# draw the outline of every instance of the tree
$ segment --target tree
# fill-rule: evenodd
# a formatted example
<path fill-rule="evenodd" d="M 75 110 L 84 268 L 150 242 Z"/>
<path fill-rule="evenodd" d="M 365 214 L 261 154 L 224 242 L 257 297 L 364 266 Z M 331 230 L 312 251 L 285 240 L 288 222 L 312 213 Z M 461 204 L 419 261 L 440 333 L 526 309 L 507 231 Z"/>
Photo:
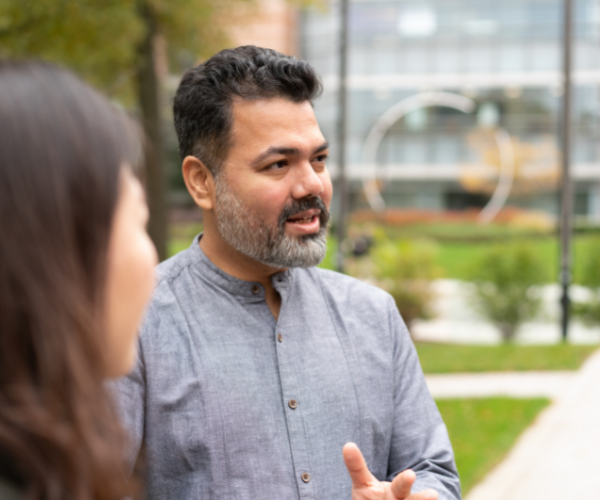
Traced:
<path fill-rule="evenodd" d="M 0 0 L 0 57 L 34 57 L 66 65 L 113 98 L 117 99 L 126 106 L 134 105 L 138 111 L 147 139 L 145 179 L 150 211 L 149 232 L 162 259 L 166 257 L 165 177 L 164 167 L 165 157 L 161 124 L 161 86 L 157 72 L 157 57 L 161 39 L 167 41 L 166 62 L 180 70 L 182 65 L 178 63 L 185 54 L 192 62 L 205 57 L 224 47 L 227 41 L 225 25 L 247 14 L 253 0 L 180 0 L 173 2 L 161 0 Z"/>

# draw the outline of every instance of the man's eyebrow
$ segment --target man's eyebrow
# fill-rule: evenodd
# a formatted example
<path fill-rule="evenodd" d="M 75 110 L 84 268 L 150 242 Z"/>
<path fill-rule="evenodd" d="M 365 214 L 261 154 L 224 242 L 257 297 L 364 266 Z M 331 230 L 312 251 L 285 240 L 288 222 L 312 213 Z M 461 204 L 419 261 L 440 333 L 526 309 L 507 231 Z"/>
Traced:
<path fill-rule="evenodd" d="M 326 141 L 313 152 L 313 154 L 315 154 L 323 151 L 329 149 L 329 143 Z"/>
<path fill-rule="evenodd" d="M 290 156 L 298 155 L 302 152 L 297 148 L 281 147 L 272 146 L 262 153 L 251 162 L 251 166 L 257 166 L 271 156 L 277 155 Z M 323 151 L 329 148 L 329 143 L 325 142 L 314 150 L 312 154 L 315 154 Z"/>
<path fill-rule="evenodd" d="M 257 166 L 265 160 L 271 156 L 278 155 L 290 156 L 297 155 L 301 152 L 296 148 L 282 147 L 278 147 L 272 146 L 262 153 L 251 162 L 251 166 Z"/>

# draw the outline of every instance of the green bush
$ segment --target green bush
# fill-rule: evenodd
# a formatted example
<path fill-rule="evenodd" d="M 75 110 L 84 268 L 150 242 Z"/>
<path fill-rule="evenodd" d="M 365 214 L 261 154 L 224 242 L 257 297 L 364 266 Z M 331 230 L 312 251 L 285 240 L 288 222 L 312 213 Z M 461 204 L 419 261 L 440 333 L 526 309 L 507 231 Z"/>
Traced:
<path fill-rule="evenodd" d="M 573 313 L 589 326 L 600 325 L 600 237 L 597 236 L 587 239 L 581 248 L 582 271 L 576 280 L 591 291 L 591 295 L 588 301 L 573 304 Z"/>
<path fill-rule="evenodd" d="M 589 301 L 581 303 L 582 302 L 573 303 L 572 308 L 573 315 L 579 318 L 586 325 L 591 327 L 600 325 L 600 298 L 598 293 L 595 293 Z"/>
<path fill-rule="evenodd" d="M 372 273 L 376 283 L 391 294 L 405 322 L 409 328 L 415 319 L 428 319 L 432 317 L 431 305 L 434 295 L 431 285 L 431 281 L 441 276 L 436 263 L 436 248 L 433 243 L 421 240 L 389 240 L 380 236 L 375 239 L 375 244 L 370 253 L 370 258 L 372 266 Z"/>
<path fill-rule="evenodd" d="M 472 299 L 475 307 L 500 330 L 503 340 L 507 342 L 512 341 L 519 328 L 524 322 L 533 318 L 539 311 L 541 304 L 538 285 L 544 283 L 544 271 L 534 251 L 522 243 L 500 245 L 490 248 L 476 261 L 470 271 L 471 276 L 474 286 Z"/>

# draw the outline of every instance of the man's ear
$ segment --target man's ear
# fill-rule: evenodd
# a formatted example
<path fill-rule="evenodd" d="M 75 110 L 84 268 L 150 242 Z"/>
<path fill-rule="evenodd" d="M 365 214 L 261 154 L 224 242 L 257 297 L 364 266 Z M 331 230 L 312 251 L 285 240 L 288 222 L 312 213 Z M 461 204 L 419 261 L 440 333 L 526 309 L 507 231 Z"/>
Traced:
<path fill-rule="evenodd" d="M 182 165 L 182 173 L 188 191 L 198 206 L 204 210 L 210 210 L 214 207 L 215 197 L 215 188 L 213 175 L 203 162 L 194 156 L 188 156 L 184 158 Z"/>

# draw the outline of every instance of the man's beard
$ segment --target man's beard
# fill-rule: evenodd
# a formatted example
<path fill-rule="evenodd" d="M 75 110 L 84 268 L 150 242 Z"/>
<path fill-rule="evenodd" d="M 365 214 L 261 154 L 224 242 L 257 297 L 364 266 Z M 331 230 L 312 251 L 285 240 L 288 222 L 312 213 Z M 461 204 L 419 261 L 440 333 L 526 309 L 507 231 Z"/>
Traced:
<path fill-rule="evenodd" d="M 217 175 L 215 179 L 216 193 L 215 219 L 220 236 L 237 251 L 255 260 L 274 268 L 309 267 L 318 265 L 325 257 L 326 249 L 326 235 L 329 213 L 320 197 L 305 198 L 293 201 L 284 207 L 275 227 L 269 225 L 263 220 L 256 217 L 240 200 L 232 191 L 227 182 Z M 284 233 L 286 220 L 294 215 L 311 209 L 319 209 L 320 228 L 317 233 L 293 238 Z"/>

